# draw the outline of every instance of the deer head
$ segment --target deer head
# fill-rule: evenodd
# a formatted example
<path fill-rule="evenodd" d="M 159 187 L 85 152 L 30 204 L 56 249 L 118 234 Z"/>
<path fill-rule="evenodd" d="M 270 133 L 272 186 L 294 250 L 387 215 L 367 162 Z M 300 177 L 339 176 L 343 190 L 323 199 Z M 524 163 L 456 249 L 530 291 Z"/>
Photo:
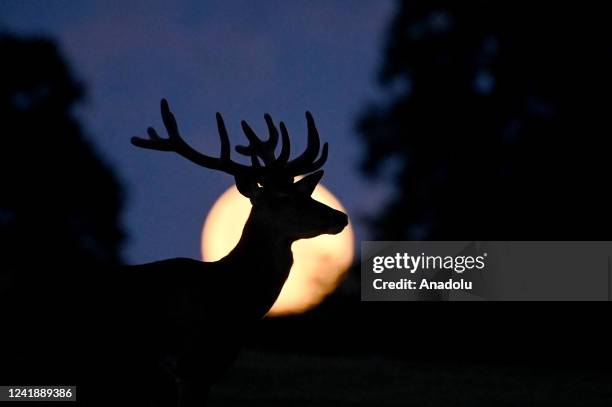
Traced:
<path fill-rule="evenodd" d="M 293 240 L 314 237 L 321 234 L 338 234 L 348 223 L 347 215 L 313 199 L 311 195 L 323 175 L 321 168 L 327 159 L 328 151 L 328 143 L 324 144 L 320 155 L 320 139 L 311 114 L 306 112 L 308 135 L 308 143 L 304 153 L 290 161 L 290 139 L 284 123 L 280 122 L 280 134 L 268 113 L 264 117 L 268 128 L 269 136 L 267 140 L 261 140 L 246 122 L 242 121 L 242 128 L 249 142 L 249 146 L 237 146 L 235 151 L 250 158 L 251 166 L 233 161 L 230 156 L 230 146 L 229 137 L 223 120 L 220 114 L 216 114 L 217 125 L 221 143 L 220 157 L 213 157 L 200 153 L 187 144 L 179 133 L 178 126 L 166 100 L 161 100 L 161 115 L 168 134 L 168 138 L 163 138 L 151 127 L 147 128 L 148 139 L 134 137 L 130 140 L 135 146 L 160 151 L 172 151 L 201 166 L 234 175 L 236 185 L 241 194 L 250 199 L 252 204 L 251 219 L 274 234 Z M 281 149 L 278 156 L 274 153 L 281 138 Z M 294 177 L 305 175 L 300 181 L 294 182 Z"/>

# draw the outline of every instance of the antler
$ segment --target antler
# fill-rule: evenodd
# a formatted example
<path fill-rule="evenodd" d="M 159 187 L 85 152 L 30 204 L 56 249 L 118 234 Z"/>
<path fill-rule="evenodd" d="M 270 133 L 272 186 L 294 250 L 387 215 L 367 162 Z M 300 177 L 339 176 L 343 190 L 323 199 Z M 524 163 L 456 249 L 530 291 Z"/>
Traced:
<path fill-rule="evenodd" d="M 268 140 L 262 141 L 245 121 L 241 122 L 242 128 L 249 142 L 249 146 L 237 146 L 235 151 L 251 158 L 251 166 L 244 165 L 230 160 L 230 140 L 222 117 L 218 112 L 216 115 L 217 125 L 221 143 L 220 158 L 208 156 L 197 151 L 187 144 L 180 135 L 176 120 L 166 100 L 162 98 L 161 105 L 161 115 L 168 134 L 168 138 L 161 138 L 153 127 L 147 128 L 148 139 L 132 137 L 131 142 L 136 146 L 148 149 L 162 151 L 172 151 L 201 166 L 225 172 L 237 177 L 246 176 L 263 181 L 269 178 L 277 179 L 288 178 L 292 180 L 294 176 L 305 174 L 315 171 L 325 163 L 328 153 L 328 144 L 325 143 L 320 157 L 316 159 L 319 154 L 320 144 L 319 137 L 311 113 L 306 111 L 306 116 L 308 128 L 308 144 L 304 152 L 294 160 L 289 161 L 290 151 L 290 142 L 288 133 L 284 123 L 280 121 L 280 130 L 282 141 L 280 154 L 275 158 L 275 152 L 279 139 L 279 134 L 269 114 L 264 116 L 269 132 Z M 259 159 L 263 160 L 264 166 L 260 164 Z"/>
<path fill-rule="evenodd" d="M 230 146 L 229 137 L 222 118 L 218 112 L 216 115 L 217 125 L 221 143 L 221 150 L 219 158 L 208 156 L 197 151 L 187 144 L 180 135 L 175 118 L 169 107 L 168 102 L 164 99 L 161 100 L 161 115 L 168 134 L 168 138 L 164 138 L 160 137 L 155 129 L 151 127 L 146 128 L 149 138 L 145 139 L 137 137 L 132 137 L 131 141 L 133 145 L 143 148 L 161 151 L 173 151 L 193 162 L 204 167 L 222 171 L 235 176 L 242 175 L 251 174 L 253 170 L 251 167 L 234 162 L 230 158 Z"/>
<path fill-rule="evenodd" d="M 328 154 L 328 143 L 324 143 L 320 158 L 316 159 L 319 154 L 320 148 L 320 144 L 319 135 L 315 125 L 311 113 L 307 111 L 306 115 L 308 130 L 308 143 L 304 152 L 292 161 L 288 161 L 290 153 L 290 139 L 285 125 L 281 120 L 280 125 L 282 139 L 281 152 L 276 159 L 274 155 L 279 139 L 278 132 L 271 118 L 267 113 L 264 117 L 269 131 L 269 137 L 267 141 L 261 141 L 245 121 L 242 121 L 242 128 L 250 143 L 248 146 L 236 146 L 236 151 L 241 154 L 250 157 L 254 166 L 260 166 L 258 158 L 261 158 L 267 167 L 282 169 L 283 175 L 291 177 L 312 172 L 318 169 L 326 162 Z"/>

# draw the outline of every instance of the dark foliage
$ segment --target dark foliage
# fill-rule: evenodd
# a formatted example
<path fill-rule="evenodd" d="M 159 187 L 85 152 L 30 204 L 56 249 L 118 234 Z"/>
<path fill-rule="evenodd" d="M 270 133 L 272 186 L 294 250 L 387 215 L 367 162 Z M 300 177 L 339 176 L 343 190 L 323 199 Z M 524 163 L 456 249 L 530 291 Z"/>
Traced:
<path fill-rule="evenodd" d="M 385 92 L 384 102 L 374 104 L 360 117 L 359 130 L 366 147 L 362 170 L 369 176 L 382 176 L 395 187 L 393 195 L 372 222 L 376 238 L 391 239 L 570 240 L 607 239 L 612 221 L 607 191 L 610 177 L 607 159 L 611 126 L 607 116 L 608 99 L 611 89 L 610 29 L 605 12 L 593 6 L 576 7 L 575 3 L 524 2 L 405 1 L 401 4 L 389 30 L 380 77 Z"/>
<path fill-rule="evenodd" d="M 93 271 L 119 263 L 122 232 L 118 221 L 121 202 L 118 181 L 87 141 L 74 112 L 74 105 L 83 99 L 83 87 L 73 76 L 54 43 L 45 39 L 26 39 L 0 34 L 0 53 L 2 57 L 2 73 L 0 77 L 0 172 L 2 181 L 0 196 L 0 315 L 4 323 L 0 344 L 3 350 L 0 363 L 0 380 L 4 383 L 41 384 L 78 383 L 76 378 L 86 373 L 75 366 L 95 365 L 92 360 L 79 359 L 79 349 L 90 355 L 100 354 L 105 345 L 95 345 L 88 329 L 97 324 L 95 316 L 84 308 L 86 298 L 101 308 L 111 294 L 102 287 L 100 277 Z"/>
<path fill-rule="evenodd" d="M 43 39 L 22 39 L 0 35 L 0 47 L 3 63 L 0 79 L 0 110 L 2 118 L 0 161 L 0 169 L 2 176 L 2 190 L 0 202 L 0 239 L 3 269 L 26 258 L 31 262 L 28 266 L 71 262 L 76 264 L 93 261 L 107 263 L 118 262 L 122 234 L 118 222 L 120 206 L 120 191 L 116 178 L 96 154 L 86 139 L 73 111 L 75 104 L 82 100 L 84 92 L 81 84 L 74 79 L 54 43 Z"/>

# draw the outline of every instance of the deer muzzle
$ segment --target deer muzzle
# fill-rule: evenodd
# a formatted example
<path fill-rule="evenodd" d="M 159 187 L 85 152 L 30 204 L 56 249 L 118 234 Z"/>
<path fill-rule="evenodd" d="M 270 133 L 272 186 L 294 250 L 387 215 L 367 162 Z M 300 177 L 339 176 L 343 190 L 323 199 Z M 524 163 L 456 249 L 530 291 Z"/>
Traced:
<path fill-rule="evenodd" d="M 330 220 L 329 224 L 330 224 L 329 228 L 326 230 L 326 234 L 330 234 L 334 235 L 340 233 L 348 224 L 348 216 L 344 213 L 340 211 L 334 210 L 330 215 Z"/>

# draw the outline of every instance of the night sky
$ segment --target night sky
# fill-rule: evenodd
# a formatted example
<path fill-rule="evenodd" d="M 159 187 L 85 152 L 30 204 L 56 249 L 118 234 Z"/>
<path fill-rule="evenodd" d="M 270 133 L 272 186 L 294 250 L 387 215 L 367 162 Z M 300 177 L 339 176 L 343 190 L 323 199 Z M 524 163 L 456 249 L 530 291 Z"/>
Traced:
<path fill-rule="evenodd" d="M 177 3 L 165 1 L 91 1 L 65 2 L 4 0 L 0 4 L 0 30 L 22 35 L 42 35 L 56 40 L 76 75 L 88 88 L 87 102 L 76 112 L 92 142 L 121 179 L 126 197 L 122 221 L 128 237 L 123 254 L 130 264 L 171 257 L 200 257 L 200 232 L 206 214 L 216 199 L 234 181 L 230 176 L 195 166 L 178 155 L 144 150 L 132 146 L 128 140 L 135 135 L 144 136 L 146 127 L 152 125 L 165 135 L 159 112 L 159 99 L 166 96 L 177 118 L 182 134 L 193 146 L 210 155 L 220 153 L 214 115 L 218 111 L 223 114 L 233 145 L 245 143 L 239 120 L 246 119 L 261 136 L 266 136 L 263 114 L 269 112 L 276 121 L 284 120 L 291 135 L 294 156 L 305 147 L 306 134 L 305 109 L 313 112 L 322 140 L 330 142 L 330 154 L 323 182 L 346 206 L 356 228 L 358 241 L 368 236 L 362 217 L 379 206 L 385 195 L 386 187 L 366 183 L 357 170 L 361 149 L 355 130 L 355 119 L 368 102 L 380 96 L 376 86 L 376 76 L 387 24 L 395 5 L 390 1 L 188 1 Z"/>

